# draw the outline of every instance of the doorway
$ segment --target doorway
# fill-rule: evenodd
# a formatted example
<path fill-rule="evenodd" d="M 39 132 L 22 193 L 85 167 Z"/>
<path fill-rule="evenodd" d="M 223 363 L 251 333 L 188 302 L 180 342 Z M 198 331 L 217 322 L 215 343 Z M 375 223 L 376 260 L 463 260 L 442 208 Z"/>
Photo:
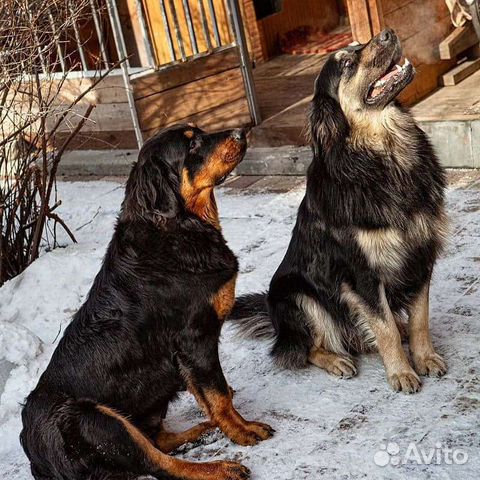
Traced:
<path fill-rule="evenodd" d="M 328 54 L 341 48 L 352 42 L 352 33 L 349 22 L 345 0 L 273 0 L 266 2 L 262 0 L 249 0 L 244 3 L 244 15 L 254 69 L 253 73 L 257 99 L 262 121 L 251 133 L 251 145 L 259 147 L 298 144 L 302 143 L 302 131 L 305 120 L 305 109 L 313 92 L 314 81 Z"/>

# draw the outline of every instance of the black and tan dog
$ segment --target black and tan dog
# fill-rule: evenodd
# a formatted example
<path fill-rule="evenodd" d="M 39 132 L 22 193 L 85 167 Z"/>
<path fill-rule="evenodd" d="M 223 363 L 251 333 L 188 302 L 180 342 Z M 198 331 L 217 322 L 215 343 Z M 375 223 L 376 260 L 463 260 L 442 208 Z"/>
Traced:
<path fill-rule="evenodd" d="M 444 203 L 444 173 L 425 134 L 417 125 L 408 111 L 397 104 L 396 97 L 415 75 L 412 65 L 406 59 L 403 66 L 398 65 L 402 55 L 399 40 L 393 31 L 385 30 L 367 44 L 340 50 L 328 59 L 317 79 L 309 118 L 313 159 L 308 171 L 306 195 L 301 204 L 288 251 L 271 281 L 268 294 L 248 295 L 238 300 L 230 318 L 238 320 L 242 333 L 255 337 L 271 336 L 274 341 L 272 353 L 278 364 L 292 368 L 304 367 L 309 362 L 335 375 L 349 377 L 356 374 L 356 367 L 349 354 L 376 347 L 384 362 L 388 380 L 394 389 L 410 393 L 418 390 L 421 384 L 401 345 L 402 316 L 408 315 L 410 349 L 417 374 L 440 376 L 446 372 L 445 363 L 433 348 L 429 332 L 429 284 L 433 267 L 444 241 L 446 226 Z"/>
<path fill-rule="evenodd" d="M 273 431 L 268 425 L 244 420 L 232 405 L 232 395 L 221 369 L 218 352 L 218 342 L 223 320 L 233 305 L 238 263 L 221 234 L 213 190 L 242 159 L 246 149 L 245 132 L 238 130 L 209 134 L 191 126 L 177 126 L 161 132 L 145 144 L 128 180 L 121 212 L 101 269 L 84 304 L 66 330 L 36 388 L 28 397 L 22 414 L 23 424 L 21 440 L 36 480 L 81 480 L 153 478 L 199 480 L 238 480 L 248 478 L 249 470 L 236 462 L 188 463 L 165 454 L 217 426 L 233 441 L 243 445 L 252 445 L 271 436 Z M 183 433 L 168 433 L 161 426 L 169 404 L 185 388 L 192 393 L 210 420 Z"/>

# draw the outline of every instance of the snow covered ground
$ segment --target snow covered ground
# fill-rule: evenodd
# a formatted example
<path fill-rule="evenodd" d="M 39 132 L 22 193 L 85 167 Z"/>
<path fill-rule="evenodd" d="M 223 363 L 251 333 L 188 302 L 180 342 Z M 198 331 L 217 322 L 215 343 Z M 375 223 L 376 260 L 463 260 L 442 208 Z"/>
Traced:
<path fill-rule="evenodd" d="M 278 430 L 274 438 L 254 447 L 242 447 L 232 444 L 219 432 L 210 433 L 200 444 L 185 447 L 180 455 L 191 460 L 235 459 L 247 465 L 257 480 L 346 479 L 478 479 L 480 474 L 480 299 L 479 294 L 480 252 L 480 190 L 449 190 L 447 199 L 452 220 L 452 238 L 445 256 L 437 266 L 431 293 L 432 332 L 434 343 L 449 365 L 449 373 L 442 379 L 425 379 L 422 391 L 414 396 L 393 393 L 387 384 L 378 355 L 363 356 L 358 360 L 359 376 L 349 380 L 336 379 L 313 367 L 299 373 L 278 370 L 270 363 L 267 344 L 236 339 L 230 327 L 225 325 L 221 347 L 222 364 L 227 378 L 236 391 L 235 404 L 245 417 L 265 421 Z M 65 247 L 46 253 L 25 272 L 0 288 L 0 394 L 5 385 L 0 401 L 0 479 L 30 480 L 29 467 L 18 442 L 20 403 L 37 382 L 71 316 L 83 301 L 101 262 L 123 194 L 123 186 L 112 182 L 60 183 L 59 191 L 63 204 L 58 210 L 80 241 L 75 246 L 63 235 L 60 241 Z M 239 195 L 224 190 L 218 196 L 225 236 L 241 261 L 238 293 L 265 288 L 284 253 L 303 192 L 301 187 L 284 194 Z M 172 430 L 180 430 L 199 422 L 202 416 L 192 397 L 185 393 L 169 411 L 167 426 Z"/>

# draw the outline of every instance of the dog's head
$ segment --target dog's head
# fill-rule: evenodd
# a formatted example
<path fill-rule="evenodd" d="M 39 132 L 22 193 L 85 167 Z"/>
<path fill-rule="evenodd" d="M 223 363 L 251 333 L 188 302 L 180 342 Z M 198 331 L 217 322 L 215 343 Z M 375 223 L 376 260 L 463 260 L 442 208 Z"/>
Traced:
<path fill-rule="evenodd" d="M 401 92 L 413 79 L 414 69 L 411 63 L 406 58 L 402 67 L 398 63 L 403 55 L 400 42 L 393 30 L 386 29 L 363 45 L 350 46 L 331 55 L 326 62 L 315 82 L 315 92 L 311 110 L 310 123 L 313 142 L 319 133 L 327 147 L 335 142 L 339 132 L 345 133 L 345 129 L 354 128 L 363 123 L 370 125 L 376 122 L 380 122 L 386 110 Z"/>
<path fill-rule="evenodd" d="M 152 219 L 158 224 L 162 224 L 186 209 L 219 229 L 218 216 L 213 191 L 214 187 L 222 183 L 243 158 L 246 150 L 246 135 L 243 129 L 228 130 L 215 133 L 208 133 L 193 125 L 177 125 L 162 131 L 147 141 L 140 151 L 138 162 L 134 165 L 126 186 L 126 194 L 122 209 L 123 218 L 135 218 Z"/>

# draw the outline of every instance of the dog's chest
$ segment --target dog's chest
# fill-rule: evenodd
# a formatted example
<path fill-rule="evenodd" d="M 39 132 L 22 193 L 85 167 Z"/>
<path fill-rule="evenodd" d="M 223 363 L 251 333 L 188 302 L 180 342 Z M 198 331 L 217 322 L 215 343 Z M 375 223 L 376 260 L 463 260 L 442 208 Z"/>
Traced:
<path fill-rule="evenodd" d="M 382 228 L 380 229 L 359 229 L 356 231 L 355 238 L 358 246 L 366 258 L 371 268 L 384 274 L 389 275 L 398 272 L 403 266 L 408 247 L 405 241 L 404 235 L 397 228 Z"/>
<path fill-rule="evenodd" d="M 408 260 L 413 250 L 424 245 L 434 242 L 440 247 L 446 235 L 447 228 L 446 215 L 442 212 L 436 217 L 428 217 L 422 214 L 414 214 L 410 221 L 405 229 L 392 227 L 373 229 L 357 229 L 354 235 L 355 241 L 371 267 L 382 275 L 385 280 L 392 280 L 396 278 Z"/>

